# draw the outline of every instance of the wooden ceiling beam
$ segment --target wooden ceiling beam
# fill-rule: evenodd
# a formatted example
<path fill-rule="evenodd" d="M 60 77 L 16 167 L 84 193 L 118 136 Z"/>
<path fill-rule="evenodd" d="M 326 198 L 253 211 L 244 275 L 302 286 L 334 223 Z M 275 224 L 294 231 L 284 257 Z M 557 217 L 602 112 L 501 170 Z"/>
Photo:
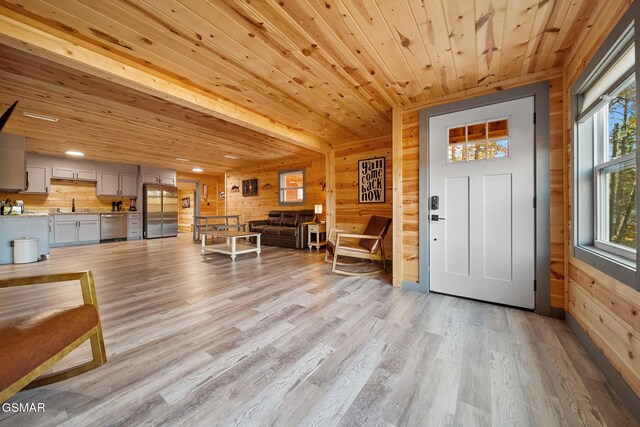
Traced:
<path fill-rule="evenodd" d="M 107 80 L 166 100 L 273 137 L 321 153 L 328 153 L 331 149 L 331 145 L 319 138 L 305 134 L 226 100 L 193 88 L 173 79 L 119 61 L 25 24 L 8 16 L 0 15 L 0 43 L 37 56 Z"/>

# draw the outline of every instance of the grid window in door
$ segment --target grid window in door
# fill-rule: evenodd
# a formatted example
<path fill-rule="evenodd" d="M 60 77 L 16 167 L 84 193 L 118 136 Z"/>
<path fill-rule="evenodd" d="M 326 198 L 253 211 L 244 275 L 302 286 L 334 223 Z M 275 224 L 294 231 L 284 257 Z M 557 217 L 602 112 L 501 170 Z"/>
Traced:
<path fill-rule="evenodd" d="M 448 159 L 448 163 L 467 162 L 472 161 L 505 158 L 509 157 L 509 118 L 502 118 L 502 119 L 466 124 L 459 126 L 448 128 L 448 148 L 447 153 Z"/>

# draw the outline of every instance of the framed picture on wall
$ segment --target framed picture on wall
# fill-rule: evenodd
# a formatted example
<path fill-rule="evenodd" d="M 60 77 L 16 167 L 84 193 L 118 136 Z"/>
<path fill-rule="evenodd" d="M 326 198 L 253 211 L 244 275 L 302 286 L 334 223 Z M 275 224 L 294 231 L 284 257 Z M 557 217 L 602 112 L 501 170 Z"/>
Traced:
<path fill-rule="evenodd" d="M 205 201 L 208 200 L 208 186 L 207 184 L 203 184 L 203 198 Z"/>
<path fill-rule="evenodd" d="M 258 193 L 257 182 L 257 178 L 252 178 L 254 179 L 243 180 L 242 183 L 242 193 L 243 197 L 252 196 L 256 196 Z"/>
<path fill-rule="evenodd" d="M 358 203 L 386 203 L 385 186 L 385 157 L 360 160 L 358 162 Z"/>

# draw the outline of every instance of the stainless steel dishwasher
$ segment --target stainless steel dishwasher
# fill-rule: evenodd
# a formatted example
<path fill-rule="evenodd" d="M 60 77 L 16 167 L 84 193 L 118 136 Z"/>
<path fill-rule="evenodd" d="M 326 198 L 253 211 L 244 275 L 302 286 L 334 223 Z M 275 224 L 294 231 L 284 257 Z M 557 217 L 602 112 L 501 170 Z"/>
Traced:
<path fill-rule="evenodd" d="M 128 218 L 126 212 L 118 213 L 117 211 L 112 213 L 104 213 L 100 215 L 100 242 L 110 242 L 126 240 L 127 238 L 127 232 Z"/>

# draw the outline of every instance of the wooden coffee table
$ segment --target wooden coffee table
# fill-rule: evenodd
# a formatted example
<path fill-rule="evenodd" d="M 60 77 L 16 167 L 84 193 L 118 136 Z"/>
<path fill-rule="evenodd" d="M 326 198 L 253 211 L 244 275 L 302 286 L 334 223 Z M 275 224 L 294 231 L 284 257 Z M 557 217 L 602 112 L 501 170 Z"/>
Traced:
<path fill-rule="evenodd" d="M 225 230 L 200 232 L 202 242 L 201 255 L 203 256 L 208 252 L 220 253 L 230 255 L 232 260 L 235 260 L 237 254 L 255 252 L 259 255 L 261 251 L 260 242 L 261 233 L 257 232 L 252 232 Z M 226 243 L 208 245 L 206 244 L 207 236 L 226 238 Z M 255 245 L 249 242 L 249 237 L 256 237 L 256 243 Z M 238 242 L 237 240 L 243 238 L 247 240 Z"/>

